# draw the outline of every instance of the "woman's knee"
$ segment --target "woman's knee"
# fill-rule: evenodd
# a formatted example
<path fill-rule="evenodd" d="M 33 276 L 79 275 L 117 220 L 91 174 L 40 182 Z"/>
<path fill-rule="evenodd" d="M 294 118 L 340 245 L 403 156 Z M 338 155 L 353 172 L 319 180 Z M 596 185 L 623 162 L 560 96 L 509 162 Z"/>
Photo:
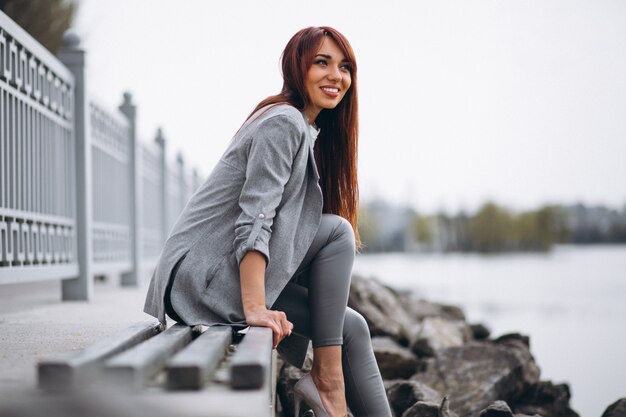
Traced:
<path fill-rule="evenodd" d="M 344 321 L 344 327 L 343 332 L 344 342 L 348 342 L 356 340 L 364 340 L 369 343 L 371 340 L 368 323 L 361 314 L 351 308 L 347 308 Z"/>
<path fill-rule="evenodd" d="M 331 237 L 331 240 L 342 247 L 354 251 L 355 249 L 355 237 L 354 230 L 350 222 L 346 219 L 338 215 L 332 214 L 324 214 L 325 221 L 333 221 L 333 229 Z"/>

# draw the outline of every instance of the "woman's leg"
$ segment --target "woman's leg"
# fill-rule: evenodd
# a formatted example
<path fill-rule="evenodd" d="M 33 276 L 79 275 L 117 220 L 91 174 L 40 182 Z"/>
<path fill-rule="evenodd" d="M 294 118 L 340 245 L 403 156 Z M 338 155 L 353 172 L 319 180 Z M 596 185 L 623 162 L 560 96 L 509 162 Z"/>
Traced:
<path fill-rule="evenodd" d="M 338 372 L 344 375 L 345 392 L 350 408 L 359 416 L 391 416 L 380 374 L 373 353 L 368 329 L 363 317 L 349 308 L 346 313 L 352 266 L 355 251 L 353 230 L 350 223 L 338 216 L 324 214 L 317 234 L 311 246 L 294 278 L 297 283 L 289 283 L 272 308 L 283 311 L 294 325 L 295 332 L 311 337 L 314 349 L 314 362 L 312 373 L 320 391 L 325 387 L 319 387 L 328 381 L 325 388 L 332 390 L 334 373 Z"/>
<path fill-rule="evenodd" d="M 296 282 L 302 284 L 308 288 L 308 302 L 310 314 L 313 347 L 342 345 L 343 339 L 343 323 L 348 300 L 351 276 L 355 253 L 354 233 L 352 227 L 348 221 L 337 215 L 324 214 L 316 236 L 306 256 L 300 269 L 300 273 L 296 272 Z"/>
<path fill-rule="evenodd" d="M 390 417 L 392 416 L 383 382 L 373 351 L 368 325 L 360 313 L 348 308 L 346 312 L 344 324 L 344 341 L 342 354 L 346 396 L 349 408 L 355 416 Z"/>
<path fill-rule="evenodd" d="M 372 416 L 379 417 L 392 416 L 383 383 L 373 352 L 369 330 L 366 322 L 361 314 L 348 307 L 345 314 L 343 329 L 342 361 L 346 398 L 348 405 L 355 416 Z M 309 308 L 307 307 L 308 299 L 308 290 L 304 287 L 290 282 L 272 307 L 287 313 L 288 318 L 294 325 L 294 332 L 308 336 L 312 334 Z"/>

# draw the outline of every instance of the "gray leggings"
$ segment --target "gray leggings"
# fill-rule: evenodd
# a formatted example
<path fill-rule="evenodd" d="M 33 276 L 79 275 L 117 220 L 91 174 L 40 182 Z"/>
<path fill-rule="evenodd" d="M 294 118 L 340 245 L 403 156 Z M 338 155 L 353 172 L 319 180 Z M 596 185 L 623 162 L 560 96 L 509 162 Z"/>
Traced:
<path fill-rule="evenodd" d="M 271 309 L 285 311 L 288 320 L 294 324 L 294 332 L 310 337 L 314 347 L 337 345 L 342 345 L 342 360 L 347 402 L 353 414 L 360 417 L 371 416 L 381 417 L 392 416 L 381 376 L 373 353 L 368 325 L 362 315 L 347 306 L 351 275 L 355 252 L 354 234 L 350 222 L 337 215 L 323 214 L 320 226 L 311 246 L 291 282 L 287 285 L 274 304 Z"/>

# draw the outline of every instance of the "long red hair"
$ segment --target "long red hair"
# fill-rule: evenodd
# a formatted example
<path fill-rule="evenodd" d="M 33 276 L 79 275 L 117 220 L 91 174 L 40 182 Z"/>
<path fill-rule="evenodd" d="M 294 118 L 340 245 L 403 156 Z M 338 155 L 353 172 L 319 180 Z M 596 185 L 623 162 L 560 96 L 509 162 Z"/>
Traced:
<path fill-rule="evenodd" d="M 281 56 L 283 85 L 280 93 L 269 97 L 260 102 L 250 114 L 246 120 L 263 107 L 279 104 L 289 104 L 302 111 L 312 102 L 305 87 L 306 75 L 326 35 L 336 42 L 350 64 L 351 85 L 340 103 L 333 109 L 322 109 L 314 123 L 321 129 L 315 143 L 316 156 L 324 202 L 323 212 L 336 214 L 348 220 L 353 227 L 357 247 L 362 246 L 357 226 L 359 197 L 357 169 L 358 151 L 358 113 L 357 68 L 355 55 L 347 39 L 339 32 L 332 27 L 322 26 L 305 28 L 299 31 L 290 39 Z"/>

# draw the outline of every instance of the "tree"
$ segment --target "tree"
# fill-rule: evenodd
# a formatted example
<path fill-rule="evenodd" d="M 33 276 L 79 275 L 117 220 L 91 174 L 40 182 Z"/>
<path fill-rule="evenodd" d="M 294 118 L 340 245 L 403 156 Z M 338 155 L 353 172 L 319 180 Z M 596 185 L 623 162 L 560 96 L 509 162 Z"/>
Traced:
<path fill-rule="evenodd" d="M 64 32 L 71 27 L 77 8 L 75 0 L 0 0 L 0 9 L 52 53 L 56 54 L 62 45 Z"/>
<path fill-rule="evenodd" d="M 472 245 L 472 249 L 481 252 L 496 252 L 510 249 L 511 243 L 512 219 L 508 211 L 490 202 L 483 205 L 477 214 L 471 219 L 469 228 Z"/>
<path fill-rule="evenodd" d="M 432 245 L 434 241 L 434 233 L 433 218 L 415 215 L 412 222 L 412 228 L 413 236 L 417 242 L 428 245 Z"/>

